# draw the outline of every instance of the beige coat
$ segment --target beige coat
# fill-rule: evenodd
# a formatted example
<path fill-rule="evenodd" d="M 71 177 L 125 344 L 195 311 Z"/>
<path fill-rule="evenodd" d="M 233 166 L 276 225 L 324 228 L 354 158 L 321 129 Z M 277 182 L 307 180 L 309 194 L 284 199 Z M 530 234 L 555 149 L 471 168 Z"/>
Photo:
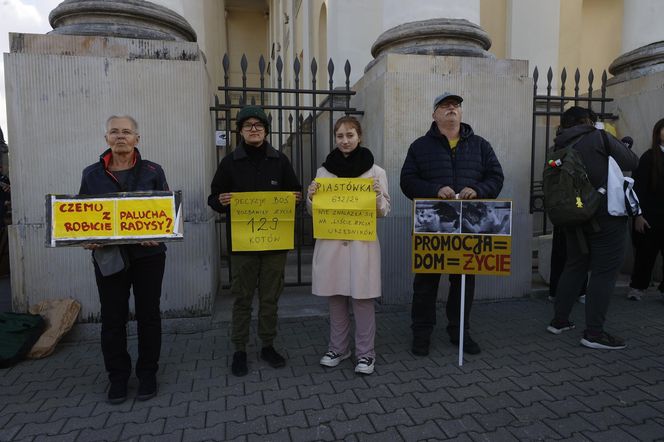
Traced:
<path fill-rule="evenodd" d="M 317 239 L 315 245 L 312 266 L 312 293 L 319 296 L 345 295 L 358 299 L 376 298 L 381 296 L 381 257 L 379 241 L 348 241 Z M 390 200 L 386 172 L 376 164 L 358 178 L 375 178 L 381 187 L 376 199 L 377 217 L 383 217 L 390 212 Z M 316 178 L 335 178 L 337 177 L 322 167 L 317 170 Z M 310 214 L 312 210 L 312 201 L 307 197 L 307 208 Z"/>

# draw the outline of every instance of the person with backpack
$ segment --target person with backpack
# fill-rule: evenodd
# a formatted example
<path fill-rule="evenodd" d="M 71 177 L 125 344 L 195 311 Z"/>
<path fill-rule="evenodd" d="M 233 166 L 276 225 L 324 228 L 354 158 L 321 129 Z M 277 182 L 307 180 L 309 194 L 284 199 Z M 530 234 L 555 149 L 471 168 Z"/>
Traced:
<path fill-rule="evenodd" d="M 633 234 L 634 252 L 634 265 L 630 285 L 630 290 L 627 295 L 628 299 L 639 301 L 650 284 L 653 267 L 659 253 L 664 254 L 664 118 L 658 121 L 653 127 L 651 148 L 641 155 L 638 167 L 633 175 L 635 181 L 634 188 L 639 198 L 643 214 L 635 217 Z M 664 280 L 658 286 L 659 293 L 664 297 Z"/>
<path fill-rule="evenodd" d="M 547 167 L 567 167 L 565 161 L 573 162 L 576 157 L 584 169 L 582 175 L 586 175 L 591 187 L 590 191 L 586 188 L 580 189 L 574 206 L 578 213 L 570 213 L 563 210 L 553 210 L 557 205 L 547 207 L 547 213 L 555 224 L 561 225 L 568 214 L 570 218 L 577 217 L 577 223 L 571 222 L 565 225 L 567 256 L 564 269 L 559 281 L 554 304 L 554 316 L 546 330 L 556 335 L 576 327 L 569 317 L 588 272 L 591 272 L 586 293 L 585 314 L 586 327 L 580 343 L 586 347 L 600 349 L 620 349 L 625 347 L 624 339 L 605 332 L 604 325 L 611 296 L 615 287 L 616 278 L 624 256 L 627 216 L 609 216 L 606 197 L 599 190 L 606 187 L 608 175 L 608 155 L 612 156 L 623 171 L 632 171 L 638 166 L 638 158 L 625 144 L 594 127 L 590 110 L 575 105 L 564 112 L 561 118 L 561 130 L 554 140 L 554 152 L 570 148 L 574 150 L 573 154 L 557 160 L 551 160 Z M 547 190 L 547 175 L 553 169 L 545 170 L 545 199 L 566 193 L 564 188 L 557 189 L 550 184 Z M 559 185 L 565 186 L 580 179 L 566 180 L 561 175 Z"/>

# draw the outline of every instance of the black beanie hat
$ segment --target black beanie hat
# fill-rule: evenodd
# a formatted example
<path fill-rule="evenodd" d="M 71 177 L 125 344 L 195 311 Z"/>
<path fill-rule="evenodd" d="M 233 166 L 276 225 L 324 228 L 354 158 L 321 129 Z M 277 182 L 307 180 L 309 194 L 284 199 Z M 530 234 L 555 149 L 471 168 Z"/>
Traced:
<path fill-rule="evenodd" d="M 261 107 L 254 105 L 250 105 L 244 107 L 238 112 L 236 120 L 238 132 L 240 130 L 243 123 L 248 119 L 253 117 L 259 120 L 264 124 L 266 128 L 266 132 L 269 132 L 270 125 L 267 116 L 265 112 Z"/>

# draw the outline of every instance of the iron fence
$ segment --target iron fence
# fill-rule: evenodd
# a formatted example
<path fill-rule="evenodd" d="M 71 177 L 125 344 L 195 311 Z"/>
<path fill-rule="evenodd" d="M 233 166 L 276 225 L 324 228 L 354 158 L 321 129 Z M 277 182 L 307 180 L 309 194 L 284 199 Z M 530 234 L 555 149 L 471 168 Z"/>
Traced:
<path fill-rule="evenodd" d="M 240 61 L 241 85 L 231 85 L 230 62 L 228 55 L 224 55 L 222 62 L 224 73 L 224 85 L 218 87 L 219 94 L 215 94 L 215 104 L 210 109 L 214 114 L 216 129 L 221 139 L 226 140 L 225 145 L 217 146 L 217 164 L 237 143 L 237 135 L 233 129 L 235 124 L 235 112 L 248 104 L 260 105 L 267 113 L 271 128 L 268 138 L 270 143 L 288 156 L 304 189 L 315 176 L 319 161 L 320 144 L 327 144 L 330 151 L 334 145 L 333 127 L 335 118 L 342 113 L 348 115 L 362 113 L 350 105 L 350 99 L 356 93 L 350 89 L 351 64 L 347 60 L 344 65 L 344 85 L 338 88 L 333 84 L 335 65 L 331 58 L 326 65 L 328 83 L 319 89 L 317 78 L 320 69 L 315 58 L 309 63 L 311 87 L 302 87 L 302 64 L 298 58 L 293 61 L 292 71 L 286 72 L 282 57 L 272 58 L 276 72 L 272 72 L 272 62 L 267 63 L 262 55 L 258 61 L 258 85 L 249 85 L 247 56 L 243 54 Z M 310 285 L 310 279 L 304 277 L 305 264 L 310 265 L 310 259 L 303 259 L 312 250 L 313 242 L 310 218 L 303 203 L 296 208 L 295 253 L 295 262 L 291 262 L 290 253 L 286 276 L 286 285 Z M 219 247 L 222 265 L 227 265 L 230 279 L 230 260 L 227 246 L 230 242 L 230 230 L 224 227 L 226 223 L 226 215 L 219 215 L 216 220 L 220 230 Z M 292 74 L 292 86 L 285 85 L 284 74 Z M 273 86 L 265 85 L 271 82 Z M 295 268 L 295 272 L 288 271 Z"/>
<path fill-rule="evenodd" d="M 546 235 L 548 222 L 544 210 L 544 196 L 541 175 L 541 170 L 546 158 L 546 153 L 552 144 L 552 136 L 555 132 L 559 124 L 559 120 L 567 105 L 587 107 L 595 112 L 599 120 L 606 121 L 616 120 L 618 117 L 606 109 L 606 105 L 614 100 L 606 95 L 607 76 L 606 69 L 602 72 L 599 97 L 593 87 L 595 77 L 592 68 L 589 72 L 587 77 L 588 85 L 587 92 L 581 96 L 580 91 L 581 74 L 578 67 L 574 74 L 573 95 L 566 95 L 567 71 L 564 67 L 561 72 L 559 93 L 554 94 L 552 84 L 554 76 L 551 68 L 548 69 L 546 79 L 546 93 L 538 95 L 538 88 L 539 72 L 536 66 L 533 72 L 533 91 L 532 134 L 530 178 L 530 214 L 541 213 L 541 233 Z"/>

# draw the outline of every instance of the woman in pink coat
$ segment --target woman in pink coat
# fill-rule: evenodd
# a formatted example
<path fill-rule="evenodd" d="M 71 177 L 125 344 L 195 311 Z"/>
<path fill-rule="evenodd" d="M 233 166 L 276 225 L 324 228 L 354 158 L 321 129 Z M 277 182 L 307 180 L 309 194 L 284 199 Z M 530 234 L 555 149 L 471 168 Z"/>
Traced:
<path fill-rule="evenodd" d="M 334 367 L 351 356 L 350 341 L 351 320 L 349 307 L 351 303 L 355 319 L 355 350 L 357 361 L 355 373 L 373 374 L 375 363 L 374 339 L 375 335 L 375 298 L 381 297 L 381 259 L 379 241 L 351 241 L 316 239 L 312 265 L 312 291 L 315 295 L 328 297 L 330 317 L 330 339 L 328 350 L 319 362 L 322 366 Z M 373 178 L 373 188 L 376 193 L 377 216 L 384 217 L 389 213 L 390 207 L 387 178 L 384 170 L 375 164 L 371 151 L 360 145 L 362 130 L 357 118 L 345 116 L 336 121 L 334 130 L 337 147 L 329 154 L 322 166 L 317 171 L 316 178 Z M 311 213 L 312 201 L 319 186 L 314 180 L 308 188 L 307 207 Z"/>

